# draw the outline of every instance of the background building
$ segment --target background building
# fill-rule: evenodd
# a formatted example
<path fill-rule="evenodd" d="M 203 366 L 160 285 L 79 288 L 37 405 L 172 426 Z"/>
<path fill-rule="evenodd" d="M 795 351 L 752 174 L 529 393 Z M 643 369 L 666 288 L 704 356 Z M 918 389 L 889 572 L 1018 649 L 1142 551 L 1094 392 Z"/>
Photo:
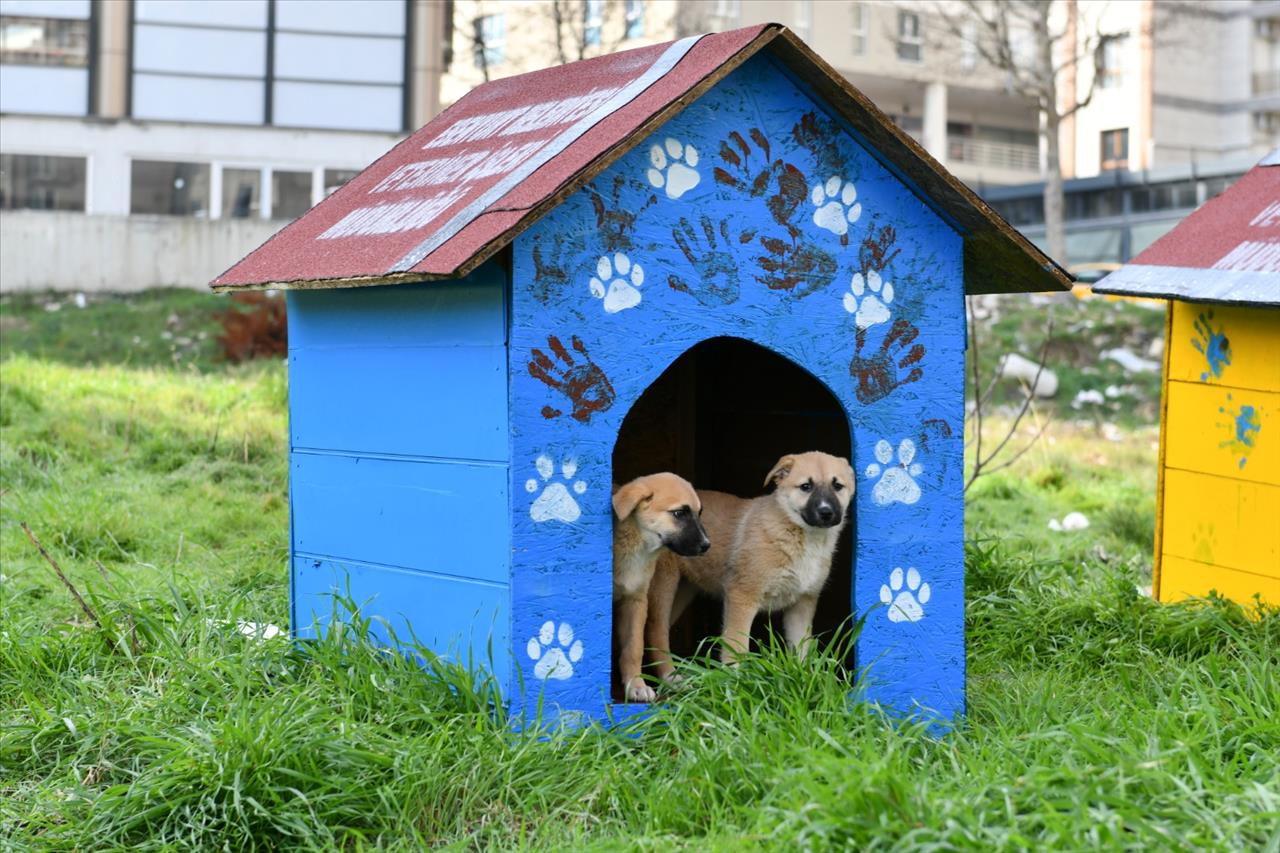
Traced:
<path fill-rule="evenodd" d="M 331 191 L 478 83 L 540 67 L 705 32 L 776 20 L 788 25 L 962 179 L 983 192 L 1041 181 L 1039 118 L 1034 102 L 1011 93 L 1006 73 L 986 65 L 968 40 L 947 35 L 934 2 L 847 0 L 359 0 L 0 0 L 0 283 L 5 289 L 49 286 L 130 289 L 168 283 L 201 284 Z M 1280 141 L 1280 0 L 1213 0 L 1179 3 L 1053 0 L 1088 26 L 1123 35 L 1108 44 L 1093 99 L 1062 127 L 1062 167 L 1067 178 L 1194 164 L 1195 173 L 1229 179 Z M 1063 98 L 1087 96 L 1090 71 Z M 992 196 L 1025 206 L 1028 193 Z"/>

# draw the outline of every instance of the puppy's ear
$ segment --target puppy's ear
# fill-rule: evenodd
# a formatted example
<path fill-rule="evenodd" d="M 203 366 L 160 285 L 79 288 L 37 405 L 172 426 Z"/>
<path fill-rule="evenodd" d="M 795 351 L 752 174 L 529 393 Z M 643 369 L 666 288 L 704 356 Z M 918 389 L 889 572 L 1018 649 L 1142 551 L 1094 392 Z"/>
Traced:
<path fill-rule="evenodd" d="M 788 476 L 794 464 L 795 460 L 792 455 L 786 455 L 780 459 L 766 477 L 764 484 L 766 488 L 771 485 Z"/>
<path fill-rule="evenodd" d="M 623 520 L 630 516 L 641 502 L 649 500 L 653 497 L 653 491 L 642 480 L 635 480 L 621 487 L 612 497 L 612 503 L 615 514 L 619 520 Z"/>

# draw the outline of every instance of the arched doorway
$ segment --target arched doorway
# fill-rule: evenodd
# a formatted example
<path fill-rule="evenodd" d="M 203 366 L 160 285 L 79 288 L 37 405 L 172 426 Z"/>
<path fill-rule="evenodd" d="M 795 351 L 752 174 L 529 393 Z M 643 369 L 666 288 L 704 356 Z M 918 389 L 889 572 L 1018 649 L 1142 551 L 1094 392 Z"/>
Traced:
<path fill-rule="evenodd" d="M 738 338 L 716 337 L 699 343 L 682 354 L 641 394 L 622 422 L 612 453 L 612 479 L 616 484 L 657 471 L 672 471 L 691 481 L 697 488 L 719 490 L 747 498 L 764 494 L 763 480 L 776 461 L 787 453 L 817 450 L 852 459 L 849 420 L 839 400 L 812 374 L 765 347 Z M 814 625 L 815 636 L 826 638 L 850 615 L 852 604 L 853 519 L 842 532 L 829 581 L 821 597 Z M 694 653 L 702 639 L 720 634 L 720 603 L 700 598 L 672 630 L 673 651 L 681 656 Z M 753 633 L 758 638 L 766 633 L 765 618 L 759 618 Z"/>

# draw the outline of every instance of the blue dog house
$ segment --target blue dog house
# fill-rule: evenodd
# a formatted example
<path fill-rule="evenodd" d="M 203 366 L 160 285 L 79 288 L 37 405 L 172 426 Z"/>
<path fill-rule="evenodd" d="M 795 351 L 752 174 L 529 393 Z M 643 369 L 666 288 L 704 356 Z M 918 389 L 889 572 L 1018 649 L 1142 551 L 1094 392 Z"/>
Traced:
<path fill-rule="evenodd" d="M 816 626 L 827 631 L 851 615 L 870 613 L 855 650 L 870 699 L 950 719 L 964 708 L 963 454 L 965 294 L 1063 289 L 1069 279 L 787 30 L 768 25 L 658 45 L 487 83 L 461 100 L 215 281 L 215 289 L 284 288 L 289 292 L 292 631 L 304 639 L 322 631 L 334 612 L 333 593 L 350 593 L 367 614 L 442 653 L 490 669 L 515 707 L 602 718 L 613 704 L 610 483 L 657 470 L 675 470 L 699 485 L 753 496 L 779 455 L 816 449 L 848 455 L 859 477 L 852 516 Z M 712 604 L 686 642 L 718 630 Z"/>

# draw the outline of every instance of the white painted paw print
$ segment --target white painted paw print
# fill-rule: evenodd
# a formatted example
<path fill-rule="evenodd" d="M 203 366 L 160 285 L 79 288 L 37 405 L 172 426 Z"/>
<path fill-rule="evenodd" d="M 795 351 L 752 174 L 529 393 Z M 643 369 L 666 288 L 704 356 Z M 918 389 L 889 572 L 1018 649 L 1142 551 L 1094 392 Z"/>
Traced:
<path fill-rule="evenodd" d="M 923 583 L 917 568 L 911 567 L 906 570 L 904 590 L 904 574 L 902 568 L 894 568 L 890 574 L 889 583 L 882 585 L 880 592 L 880 601 L 888 607 L 888 617 L 891 622 L 916 622 L 924 618 L 924 607 L 932 597 L 930 586 L 927 582 Z"/>
<path fill-rule="evenodd" d="M 697 186 L 700 181 L 700 175 L 696 168 L 699 161 L 698 151 L 693 146 L 669 137 L 661 144 L 653 144 L 650 149 L 650 167 L 647 172 L 648 181 L 656 188 L 664 189 L 668 198 L 679 199 L 683 194 Z"/>
<path fill-rule="evenodd" d="M 601 256 L 597 264 L 596 276 L 592 277 L 589 284 L 592 296 L 601 300 L 606 313 L 616 313 L 639 305 L 642 298 L 639 288 L 644 284 L 644 273 L 640 264 L 631 262 L 627 255 L 619 252 L 611 256 Z"/>
<path fill-rule="evenodd" d="M 921 498 L 921 490 L 914 478 L 922 474 L 923 466 L 919 463 L 912 463 L 917 449 L 912 439 L 904 438 L 899 444 L 897 451 L 898 464 L 890 465 L 894 455 L 893 446 L 885 439 L 878 441 L 874 451 L 877 462 L 869 465 L 864 472 L 867 477 L 873 479 L 879 478 L 872 490 L 872 498 L 875 503 L 883 506 L 895 503 L 914 504 Z"/>
<path fill-rule="evenodd" d="M 840 236 L 847 235 L 849 225 L 856 222 L 860 217 L 862 209 L 861 204 L 856 202 L 857 192 L 853 183 L 844 180 L 838 176 L 832 176 L 824 184 L 820 183 L 813 185 L 811 192 L 811 200 L 816 209 L 813 215 L 813 220 L 816 225 Z"/>
<path fill-rule="evenodd" d="M 530 478 L 525 485 L 526 491 L 532 494 L 538 491 L 541 484 L 546 486 L 530 507 L 530 516 L 534 522 L 559 521 L 569 523 L 576 521 L 581 515 L 580 508 L 566 484 L 573 479 L 577 471 L 576 460 L 564 460 L 560 470 L 564 482 L 549 482 L 555 473 L 555 462 L 546 454 L 538 456 L 535 466 L 540 479 Z M 571 487 L 573 492 L 580 495 L 585 492 L 588 484 L 578 479 Z"/>
<path fill-rule="evenodd" d="M 533 671 L 536 678 L 543 680 L 566 680 L 574 674 L 573 665 L 581 660 L 583 653 L 583 646 L 580 640 L 574 640 L 574 630 L 569 623 L 563 622 L 557 627 L 554 621 L 548 620 L 542 626 L 538 635 L 529 639 L 526 649 L 529 658 L 535 662 Z"/>
<path fill-rule="evenodd" d="M 889 306 L 894 298 L 894 289 L 892 283 L 883 281 L 879 272 L 875 270 L 869 270 L 865 278 L 862 273 L 856 273 L 852 280 L 849 293 L 844 294 L 843 301 L 845 310 L 855 315 L 855 322 L 859 328 L 866 328 L 887 321 L 890 317 Z"/>

